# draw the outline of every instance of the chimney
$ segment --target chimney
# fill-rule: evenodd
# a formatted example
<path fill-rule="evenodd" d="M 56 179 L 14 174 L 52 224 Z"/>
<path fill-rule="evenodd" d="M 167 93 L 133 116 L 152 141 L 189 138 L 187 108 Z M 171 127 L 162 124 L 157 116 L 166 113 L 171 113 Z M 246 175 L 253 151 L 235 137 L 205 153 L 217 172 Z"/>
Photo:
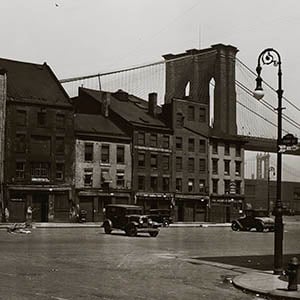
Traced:
<path fill-rule="evenodd" d="M 157 93 L 152 92 L 154 93 L 149 93 L 148 98 L 148 112 L 151 116 L 155 117 L 157 113 L 156 111 L 157 101 Z"/>
<path fill-rule="evenodd" d="M 104 117 L 108 117 L 109 115 L 110 98 L 110 93 L 108 92 L 103 92 L 102 97 L 102 101 L 101 112 Z"/>

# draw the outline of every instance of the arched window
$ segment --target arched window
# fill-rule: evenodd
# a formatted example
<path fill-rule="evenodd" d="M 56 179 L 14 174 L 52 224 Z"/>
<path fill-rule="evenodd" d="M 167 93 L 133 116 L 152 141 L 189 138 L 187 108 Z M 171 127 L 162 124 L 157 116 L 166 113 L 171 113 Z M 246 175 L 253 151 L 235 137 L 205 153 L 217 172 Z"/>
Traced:
<path fill-rule="evenodd" d="M 185 97 L 189 97 L 190 95 L 190 81 L 188 81 L 185 87 Z"/>
<path fill-rule="evenodd" d="M 209 126 L 212 127 L 213 127 L 214 123 L 214 104 L 215 106 L 214 100 L 215 82 L 214 78 L 213 77 L 210 81 L 209 86 Z"/>

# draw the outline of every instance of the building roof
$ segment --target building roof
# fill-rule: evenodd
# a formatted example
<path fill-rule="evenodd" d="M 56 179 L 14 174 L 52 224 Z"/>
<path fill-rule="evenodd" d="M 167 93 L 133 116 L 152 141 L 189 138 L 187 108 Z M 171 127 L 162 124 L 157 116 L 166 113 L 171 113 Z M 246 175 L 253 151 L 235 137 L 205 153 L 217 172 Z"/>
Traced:
<path fill-rule="evenodd" d="M 110 104 L 110 109 L 116 113 L 120 116 L 125 120 L 129 122 L 133 125 L 151 127 L 156 127 L 156 128 L 169 130 L 165 123 L 157 117 L 154 117 L 148 113 L 148 102 L 144 100 L 133 95 L 128 94 L 128 98 L 127 101 L 121 99 L 121 97 L 118 97 L 118 92 L 114 93 L 111 93 Z M 96 100 L 102 103 L 102 96 L 103 92 L 84 88 L 81 88 L 81 91 L 85 92 Z M 156 108 L 158 113 L 161 111 L 161 107 L 157 106 Z"/>
<path fill-rule="evenodd" d="M 124 132 L 111 121 L 107 118 L 101 115 L 87 114 L 83 114 L 79 113 L 74 116 L 74 120 L 75 134 L 79 134 L 79 133 L 83 134 L 96 135 L 101 135 L 118 137 L 123 138 L 129 138 Z"/>
<path fill-rule="evenodd" d="M 70 106 L 70 100 L 68 95 L 59 82 L 52 70 L 46 63 L 42 64 L 38 64 L 23 62 L 0 58 L 0 69 L 4 69 L 7 73 L 7 90 L 8 100 L 14 100 L 26 102 L 59 105 L 66 105 Z"/>

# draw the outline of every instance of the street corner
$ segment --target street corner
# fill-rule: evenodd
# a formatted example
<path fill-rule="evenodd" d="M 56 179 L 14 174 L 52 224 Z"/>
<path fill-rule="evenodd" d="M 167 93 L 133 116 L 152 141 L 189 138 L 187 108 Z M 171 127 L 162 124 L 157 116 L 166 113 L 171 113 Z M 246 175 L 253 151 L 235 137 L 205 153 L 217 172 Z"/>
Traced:
<path fill-rule="evenodd" d="M 258 272 L 252 271 L 254 272 L 250 272 L 243 274 L 239 275 L 233 278 L 233 284 L 238 288 L 252 292 L 256 294 L 259 294 L 271 297 L 275 299 L 300 299 L 300 285 L 298 285 L 298 291 L 288 291 L 288 282 L 281 280 L 279 275 L 275 275 L 270 272 L 272 271 L 262 272 Z"/>

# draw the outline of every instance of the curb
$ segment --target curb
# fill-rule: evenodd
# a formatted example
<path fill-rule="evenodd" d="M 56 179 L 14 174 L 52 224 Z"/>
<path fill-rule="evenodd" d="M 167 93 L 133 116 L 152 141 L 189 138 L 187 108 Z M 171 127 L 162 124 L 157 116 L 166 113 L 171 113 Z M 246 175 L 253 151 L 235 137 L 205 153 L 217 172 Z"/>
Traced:
<path fill-rule="evenodd" d="M 280 280 L 278 275 L 274 275 L 270 273 L 266 272 L 257 272 L 253 271 L 240 275 L 233 278 L 233 284 L 237 287 L 241 289 L 249 291 L 253 293 L 259 293 L 259 294 L 283 300 L 286 299 L 300 299 L 300 291 L 287 291 L 287 282 Z M 300 288 L 299 284 L 297 288 Z"/>

